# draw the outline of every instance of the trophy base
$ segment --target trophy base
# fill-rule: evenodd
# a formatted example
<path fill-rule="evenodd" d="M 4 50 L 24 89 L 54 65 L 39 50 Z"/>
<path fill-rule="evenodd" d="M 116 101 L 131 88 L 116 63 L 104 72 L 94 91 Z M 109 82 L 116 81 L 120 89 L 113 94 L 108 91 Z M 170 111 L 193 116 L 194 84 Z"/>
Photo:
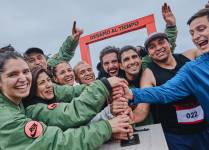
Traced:
<path fill-rule="evenodd" d="M 141 143 L 140 142 L 138 134 L 134 134 L 132 138 L 128 140 L 121 140 L 120 146 L 122 147 L 134 145 Z"/>

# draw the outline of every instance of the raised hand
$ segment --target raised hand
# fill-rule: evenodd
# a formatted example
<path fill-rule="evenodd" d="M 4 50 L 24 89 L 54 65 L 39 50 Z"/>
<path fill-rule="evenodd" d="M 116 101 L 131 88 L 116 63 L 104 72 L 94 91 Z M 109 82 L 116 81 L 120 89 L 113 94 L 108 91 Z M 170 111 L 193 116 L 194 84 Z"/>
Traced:
<path fill-rule="evenodd" d="M 164 3 L 164 5 L 162 7 L 162 15 L 164 19 L 164 20 L 168 26 L 172 26 L 176 25 L 176 19 L 171 10 L 169 5 L 166 4 L 168 3 Z"/>
<path fill-rule="evenodd" d="M 75 41 L 78 41 L 80 37 L 83 33 L 83 30 L 76 27 L 76 21 L 74 21 L 72 31 L 72 36 Z"/>

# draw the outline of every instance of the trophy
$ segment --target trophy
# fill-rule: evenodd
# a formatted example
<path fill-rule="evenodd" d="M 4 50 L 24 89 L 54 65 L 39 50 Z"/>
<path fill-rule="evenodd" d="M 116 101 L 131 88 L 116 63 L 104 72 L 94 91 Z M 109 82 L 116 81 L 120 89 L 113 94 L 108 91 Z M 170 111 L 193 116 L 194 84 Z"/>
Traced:
<path fill-rule="evenodd" d="M 139 136 L 138 133 L 136 133 L 131 136 L 127 133 L 128 140 L 121 140 L 121 144 L 120 142 L 121 147 L 129 146 L 133 145 L 140 144 Z M 136 132 L 136 128 L 135 130 L 134 125 L 132 125 L 132 126 L 134 130 L 134 132 Z M 134 110 L 135 106 L 131 106 L 130 106 L 132 110 L 133 108 Z"/>
<path fill-rule="evenodd" d="M 120 147 L 135 145 L 140 143 L 140 142 L 139 138 L 138 133 L 136 133 L 131 136 L 130 136 L 128 132 L 127 135 L 128 139 L 126 140 L 121 140 L 120 145 L 122 146 Z M 116 87 L 113 93 L 115 93 L 112 96 L 112 100 L 114 99 L 117 101 L 121 101 L 123 98 L 123 100 L 128 98 L 124 97 L 125 92 L 124 91 L 123 87 L 118 87 L 118 88 Z M 116 112 L 119 113 L 120 115 L 120 113 L 129 115 L 130 118 L 132 118 L 131 112 L 135 107 L 136 109 L 136 105 L 129 104 L 128 108 L 129 107 L 126 111 L 126 107 L 123 111 Z M 127 102 L 128 105 L 128 101 L 125 100 L 124 102 Z M 136 130 L 134 128 L 133 128 L 134 130 L 135 132 Z M 123 107 L 125 105 L 123 104 L 122 104 Z M 119 107 L 121 107 L 121 104 L 120 105 Z M 112 101 L 110 101 L 112 102 L 114 101 Z M 133 125 L 131 126 L 133 127 Z"/>
<path fill-rule="evenodd" d="M 129 134 L 127 134 L 128 138 L 128 140 L 121 140 L 121 144 L 120 142 L 121 147 L 129 146 L 133 145 L 140 144 L 140 142 L 138 134 L 133 134 L 130 138 Z"/>

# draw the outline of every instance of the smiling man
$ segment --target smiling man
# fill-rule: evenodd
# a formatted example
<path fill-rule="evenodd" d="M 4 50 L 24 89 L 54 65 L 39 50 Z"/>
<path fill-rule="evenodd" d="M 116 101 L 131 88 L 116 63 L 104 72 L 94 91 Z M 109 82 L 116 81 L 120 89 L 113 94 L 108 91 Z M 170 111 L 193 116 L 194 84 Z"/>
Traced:
<path fill-rule="evenodd" d="M 141 69 L 141 58 L 137 52 L 136 48 L 132 46 L 129 45 L 127 46 L 122 47 L 119 53 L 119 55 L 120 69 L 124 71 L 125 73 L 125 77 L 128 82 L 129 80 L 129 86 L 139 87 L 139 81 L 141 74 L 142 70 Z"/>
<path fill-rule="evenodd" d="M 74 71 L 76 79 L 76 81 L 80 84 L 89 84 L 93 82 L 94 80 L 95 82 L 95 74 L 94 74 L 92 66 L 85 62 L 82 61 L 80 62 L 74 67 Z"/>
<path fill-rule="evenodd" d="M 118 56 L 119 48 L 117 48 L 113 46 L 109 46 L 105 47 L 100 53 L 100 56 L 99 57 L 100 61 L 97 66 L 97 68 L 99 72 L 98 77 L 99 79 L 103 77 L 107 77 L 118 76 L 120 77 L 120 69 L 118 60 Z"/>

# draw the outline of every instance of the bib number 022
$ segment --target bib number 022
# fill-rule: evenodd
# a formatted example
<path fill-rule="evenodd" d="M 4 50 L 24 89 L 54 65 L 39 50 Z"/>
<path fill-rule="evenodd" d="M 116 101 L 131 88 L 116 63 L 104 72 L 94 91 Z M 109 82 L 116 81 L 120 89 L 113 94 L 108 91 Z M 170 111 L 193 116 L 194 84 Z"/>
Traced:
<path fill-rule="evenodd" d="M 199 117 L 198 116 L 198 115 L 197 111 L 193 111 L 195 112 L 187 113 L 186 116 L 188 119 L 193 118 Z"/>

